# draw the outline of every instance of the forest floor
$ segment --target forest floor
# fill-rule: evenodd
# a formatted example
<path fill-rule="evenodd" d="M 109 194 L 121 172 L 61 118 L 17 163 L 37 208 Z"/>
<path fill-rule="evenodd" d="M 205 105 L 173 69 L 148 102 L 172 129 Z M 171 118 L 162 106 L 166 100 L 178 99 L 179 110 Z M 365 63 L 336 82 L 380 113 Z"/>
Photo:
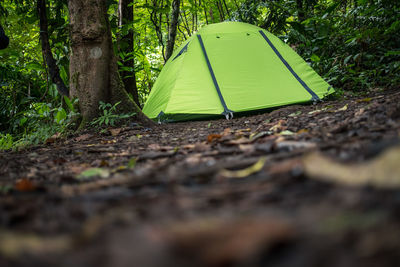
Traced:
<path fill-rule="evenodd" d="M 308 105 L 287 106 L 268 113 L 226 120 L 199 121 L 160 125 L 150 129 L 138 126 L 109 129 L 104 133 L 84 132 L 66 139 L 50 138 L 45 145 L 32 147 L 18 152 L 0 152 L 0 266 L 95 266 L 99 267 L 158 266 L 347 266 L 399 266 L 400 255 L 400 90 L 377 90 L 363 96 L 349 96 L 344 99 Z"/>

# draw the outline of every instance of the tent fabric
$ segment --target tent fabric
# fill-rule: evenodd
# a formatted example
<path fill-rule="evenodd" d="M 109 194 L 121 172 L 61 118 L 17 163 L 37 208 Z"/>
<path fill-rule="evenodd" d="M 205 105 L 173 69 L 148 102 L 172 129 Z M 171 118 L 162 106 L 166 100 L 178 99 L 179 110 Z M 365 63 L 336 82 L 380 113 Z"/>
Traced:
<path fill-rule="evenodd" d="M 206 26 L 180 46 L 173 54 L 162 70 L 155 84 L 143 109 L 144 113 L 152 119 L 162 118 L 174 121 L 204 118 L 216 115 L 250 111 L 263 109 L 298 103 L 302 103 L 320 99 L 334 91 L 295 51 L 274 35 L 256 26 L 239 22 L 224 22 Z"/>

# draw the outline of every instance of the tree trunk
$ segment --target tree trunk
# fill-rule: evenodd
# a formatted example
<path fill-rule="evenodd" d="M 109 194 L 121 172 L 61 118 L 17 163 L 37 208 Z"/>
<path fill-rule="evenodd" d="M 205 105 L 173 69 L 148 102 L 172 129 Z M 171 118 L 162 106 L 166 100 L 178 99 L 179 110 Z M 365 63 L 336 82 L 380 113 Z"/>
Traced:
<path fill-rule="evenodd" d="M 180 0 L 173 0 L 172 4 L 172 8 L 170 20 L 170 24 L 168 36 L 168 40 L 166 49 L 165 60 L 166 61 L 171 57 L 174 48 L 177 31 L 178 22 L 180 9 Z"/>
<path fill-rule="evenodd" d="M 0 23 L 0 50 L 3 49 L 7 48 L 9 44 L 9 39 L 6 35 Z"/>
<path fill-rule="evenodd" d="M 99 115 L 99 101 L 114 104 L 121 101 L 121 103 L 118 107 L 118 112 L 136 112 L 138 121 L 147 125 L 153 125 L 152 121 L 146 117 L 132 99 L 128 95 L 125 89 L 118 72 L 117 61 L 113 51 L 110 26 L 107 13 L 106 1 L 102 0 L 69 0 L 68 5 L 70 17 L 71 50 L 70 63 L 70 80 L 71 96 L 79 98 L 80 111 L 83 118 L 81 127 Z"/>
<path fill-rule="evenodd" d="M 123 48 L 123 52 L 128 56 L 129 60 L 123 60 L 122 63 L 125 67 L 128 67 L 132 69 L 132 71 L 122 71 L 121 74 L 122 78 L 126 91 L 132 95 L 133 99 L 138 106 L 140 106 L 137 86 L 136 79 L 136 74 L 134 68 L 134 46 L 133 48 L 134 40 L 134 34 L 133 29 L 130 29 L 127 35 L 121 36 L 120 42 L 124 44 Z M 133 21 L 133 5 L 128 4 L 133 4 L 133 0 L 119 0 L 119 16 L 120 14 L 119 26 L 121 27 Z"/>
<path fill-rule="evenodd" d="M 303 2 L 303 0 L 296 0 L 298 14 L 298 18 L 300 22 L 304 21 L 305 17 L 304 7 Z"/>
<path fill-rule="evenodd" d="M 46 5 L 46 0 L 37 0 L 37 11 L 39 16 L 40 32 L 40 36 L 42 48 L 42 52 L 44 56 L 49 72 L 51 81 L 56 84 L 58 92 L 63 96 L 69 96 L 69 92 L 68 89 L 61 78 L 60 74 L 59 69 L 53 56 L 51 50 L 49 41 L 48 28 L 48 23 Z"/>

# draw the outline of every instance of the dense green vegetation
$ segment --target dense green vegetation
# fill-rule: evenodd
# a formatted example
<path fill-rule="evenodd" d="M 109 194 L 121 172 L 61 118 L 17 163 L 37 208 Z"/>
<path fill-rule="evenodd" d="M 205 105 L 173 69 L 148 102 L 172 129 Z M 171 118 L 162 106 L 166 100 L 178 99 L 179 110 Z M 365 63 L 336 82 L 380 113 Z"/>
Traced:
<path fill-rule="evenodd" d="M 312 65 L 315 70 L 340 92 L 347 90 L 354 92 L 364 92 L 372 88 L 388 88 L 400 85 L 400 2 L 389 0 L 344 0 L 340 1 L 322 0 L 275 0 L 271 1 L 259 0 L 181 0 L 180 5 L 175 48 L 203 25 L 228 20 L 242 21 L 260 26 L 279 36 Z M 60 95 L 49 74 L 49 68 L 42 53 L 39 25 L 39 17 L 36 1 L 32 2 L 19 0 L 0 0 L 0 21 L 11 41 L 9 48 L 0 51 L 0 149 L 6 149 L 20 145 L 41 143 L 56 133 L 63 133 L 73 124 L 78 112 L 74 107 L 77 100 L 69 99 Z M 109 0 L 109 13 L 115 45 L 114 49 L 120 60 L 120 69 L 123 75 L 134 75 L 140 103 L 143 104 L 164 63 L 172 19 L 172 0 L 148 0 L 130 1 L 133 8 L 133 20 L 119 25 L 118 0 Z M 58 1 L 48 0 L 47 5 L 48 34 L 53 56 L 59 69 L 60 76 L 67 88 L 69 81 L 69 51 L 68 14 L 67 0 Z M 133 52 L 128 49 L 131 45 L 124 38 L 131 30 L 134 34 Z"/>

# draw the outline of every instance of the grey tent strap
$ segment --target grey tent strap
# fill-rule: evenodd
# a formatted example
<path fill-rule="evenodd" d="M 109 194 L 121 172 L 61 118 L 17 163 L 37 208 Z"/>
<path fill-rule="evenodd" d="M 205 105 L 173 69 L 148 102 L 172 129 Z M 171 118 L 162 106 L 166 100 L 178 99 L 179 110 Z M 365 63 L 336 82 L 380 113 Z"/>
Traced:
<path fill-rule="evenodd" d="M 200 34 L 197 35 L 197 36 L 203 52 L 205 58 L 207 63 L 208 68 L 210 73 L 215 87 L 219 97 L 221 103 L 224 109 L 224 112 L 221 114 L 224 115 L 228 120 L 231 118 L 233 118 L 233 111 L 228 108 L 223 97 L 219 86 L 213 70 L 209 59 L 203 42 L 202 38 Z"/>
<path fill-rule="evenodd" d="M 321 99 L 312 91 L 312 90 L 298 75 L 289 64 L 283 57 L 280 53 L 272 43 L 262 30 L 259 31 L 259 32 L 275 53 L 280 59 L 282 62 L 297 80 L 311 95 L 312 97 L 312 101 L 317 101 Z"/>

